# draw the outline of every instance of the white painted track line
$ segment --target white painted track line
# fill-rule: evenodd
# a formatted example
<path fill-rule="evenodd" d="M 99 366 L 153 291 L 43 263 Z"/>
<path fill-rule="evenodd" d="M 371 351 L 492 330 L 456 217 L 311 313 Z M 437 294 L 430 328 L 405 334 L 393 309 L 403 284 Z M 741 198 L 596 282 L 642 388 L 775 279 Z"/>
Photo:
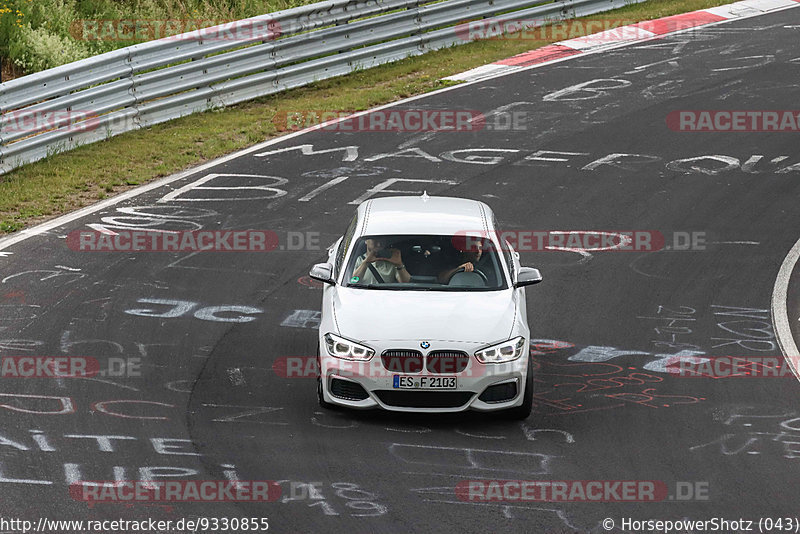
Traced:
<path fill-rule="evenodd" d="M 777 341 L 784 355 L 796 377 L 800 380 L 800 355 L 792 334 L 788 315 L 787 300 L 788 287 L 793 270 L 800 256 L 800 240 L 798 240 L 789 252 L 781 265 L 773 290 L 771 307 L 773 324 Z"/>

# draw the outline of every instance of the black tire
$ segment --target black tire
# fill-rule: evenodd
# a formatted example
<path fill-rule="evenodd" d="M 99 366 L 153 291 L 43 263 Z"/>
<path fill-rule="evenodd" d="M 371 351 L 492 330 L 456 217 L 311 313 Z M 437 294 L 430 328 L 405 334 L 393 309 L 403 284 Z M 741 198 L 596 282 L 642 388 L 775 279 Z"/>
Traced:
<path fill-rule="evenodd" d="M 525 388 L 523 394 L 523 403 L 519 406 L 504 411 L 503 414 L 507 418 L 515 420 L 524 420 L 531 416 L 533 404 L 533 365 L 530 354 L 528 356 L 527 375 L 524 386 Z"/>
<path fill-rule="evenodd" d="M 321 367 L 320 348 L 318 344 L 317 354 L 317 358 L 318 370 L 320 374 L 317 379 L 317 395 L 319 406 L 324 409 L 328 410 L 332 410 L 336 408 L 335 405 L 324 400 L 322 381 L 321 374 Z"/>

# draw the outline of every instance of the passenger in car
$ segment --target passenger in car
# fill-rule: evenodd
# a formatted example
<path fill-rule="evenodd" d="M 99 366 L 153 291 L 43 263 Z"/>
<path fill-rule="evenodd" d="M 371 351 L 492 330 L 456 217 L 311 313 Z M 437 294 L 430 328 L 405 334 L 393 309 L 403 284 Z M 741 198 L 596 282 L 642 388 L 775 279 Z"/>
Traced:
<path fill-rule="evenodd" d="M 356 267 L 353 272 L 353 276 L 358 278 L 359 283 L 369 284 L 401 282 L 406 284 L 412 278 L 404 266 L 400 250 L 396 249 L 385 249 L 381 239 L 366 239 L 366 252 L 356 259 Z M 379 257 L 381 252 L 390 254 L 389 257 Z"/>

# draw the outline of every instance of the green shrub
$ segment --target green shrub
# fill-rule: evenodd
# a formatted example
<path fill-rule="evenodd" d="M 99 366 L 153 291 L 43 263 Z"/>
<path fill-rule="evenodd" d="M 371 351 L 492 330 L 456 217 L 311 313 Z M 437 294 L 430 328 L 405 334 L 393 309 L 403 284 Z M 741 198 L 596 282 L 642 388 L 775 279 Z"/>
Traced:
<path fill-rule="evenodd" d="M 311 3 L 310 0 L 0 0 L 0 57 L 11 60 L 28 74 L 94 55 L 141 42 L 148 39 L 123 41 L 119 40 L 85 39 L 82 33 L 83 23 L 97 21 L 187 19 L 196 20 L 231 21 Z"/>
<path fill-rule="evenodd" d="M 33 30 L 29 24 L 24 24 L 17 33 L 17 40 L 11 43 L 9 49 L 9 58 L 18 66 L 27 72 L 35 72 L 55 67 L 91 56 L 92 53 L 85 44 L 53 33 L 43 26 Z"/>

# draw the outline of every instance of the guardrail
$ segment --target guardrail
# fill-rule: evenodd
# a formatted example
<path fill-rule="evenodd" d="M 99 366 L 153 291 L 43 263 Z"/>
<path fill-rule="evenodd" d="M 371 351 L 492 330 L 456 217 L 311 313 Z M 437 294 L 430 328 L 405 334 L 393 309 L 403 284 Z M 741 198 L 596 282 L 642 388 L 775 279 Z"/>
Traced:
<path fill-rule="evenodd" d="M 233 26 L 223 25 L 130 46 L 0 84 L 0 174 L 49 155 L 196 112 L 222 107 L 347 73 L 470 41 L 469 32 L 459 31 L 456 25 L 465 21 L 491 17 L 499 22 L 518 20 L 554 21 L 594 14 L 645 0 L 564 0 L 545 4 L 532 0 L 442 0 L 428 3 L 420 0 L 331 0 L 238 21 Z"/>

